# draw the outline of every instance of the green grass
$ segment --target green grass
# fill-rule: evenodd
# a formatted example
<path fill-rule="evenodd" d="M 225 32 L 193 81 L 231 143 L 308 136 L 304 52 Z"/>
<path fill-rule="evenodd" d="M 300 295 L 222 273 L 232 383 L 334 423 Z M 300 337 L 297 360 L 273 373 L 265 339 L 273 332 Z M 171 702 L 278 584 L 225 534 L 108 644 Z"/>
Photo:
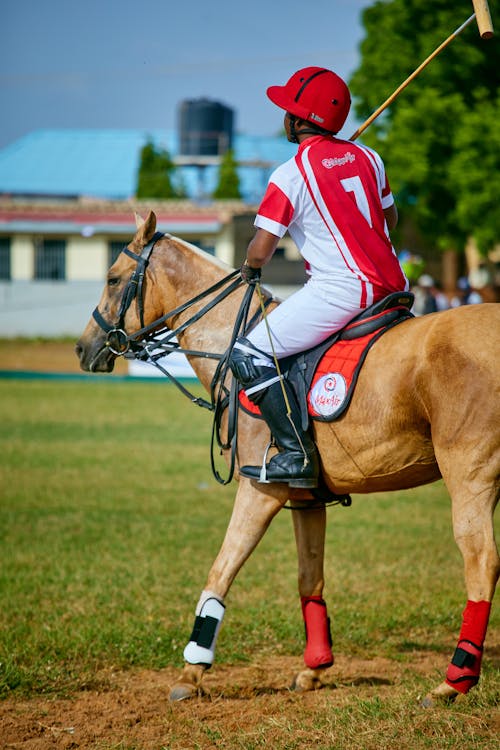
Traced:
<path fill-rule="evenodd" d="M 165 384 L 91 381 L 10 381 L 0 382 L 1 497 L 0 502 L 0 694 L 67 693 L 92 684 L 101 667 L 159 667 L 182 664 L 182 650 L 191 630 L 195 604 L 227 527 L 235 488 L 219 486 L 211 476 L 209 454 L 211 415 L 182 398 L 174 388 Z M 353 498 L 353 507 L 328 510 L 325 596 L 332 615 L 335 651 L 370 658 L 378 654 L 405 661 L 416 650 L 436 650 L 446 664 L 454 645 L 465 600 L 461 559 L 452 537 L 449 499 L 441 482 L 418 490 Z M 296 582 L 296 558 L 290 513 L 280 513 L 231 590 L 217 654 L 219 663 L 253 662 L 265 654 L 301 655 L 303 648 L 303 631 Z M 348 709 L 368 715 L 381 712 L 371 701 Z M 500 627 L 498 608 L 492 612 L 491 630 Z M 485 672 L 494 669 L 486 656 Z"/>
<path fill-rule="evenodd" d="M 211 558 L 215 555 L 230 508 L 233 491 L 210 481 L 208 442 L 210 415 L 181 400 L 173 389 L 154 384 L 10 382 L 0 383 L 2 459 L 0 545 L 2 561 L 0 580 L 2 607 L 0 615 L 2 678 L 3 688 L 46 689 L 72 683 L 82 670 L 84 679 L 102 664 L 160 666 L 180 658 L 177 652 L 191 627 L 191 614 Z M 211 521 L 207 539 L 207 520 Z"/>

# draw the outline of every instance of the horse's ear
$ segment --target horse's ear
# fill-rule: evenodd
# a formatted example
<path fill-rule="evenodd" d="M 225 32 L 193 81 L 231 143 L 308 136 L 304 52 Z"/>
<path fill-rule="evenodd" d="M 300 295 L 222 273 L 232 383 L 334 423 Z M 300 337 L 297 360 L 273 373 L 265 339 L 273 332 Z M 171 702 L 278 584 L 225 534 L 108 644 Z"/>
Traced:
<path fill-rule="evenodd" d="M 139 214 L 135 214 L 138 230 L 135 236 L 134 240 L 144 246 L 151 240 L 156 230 L 156 223 L 157 221 L 156 216 L 153 211 L 150 211 L 144 221 Z"/>

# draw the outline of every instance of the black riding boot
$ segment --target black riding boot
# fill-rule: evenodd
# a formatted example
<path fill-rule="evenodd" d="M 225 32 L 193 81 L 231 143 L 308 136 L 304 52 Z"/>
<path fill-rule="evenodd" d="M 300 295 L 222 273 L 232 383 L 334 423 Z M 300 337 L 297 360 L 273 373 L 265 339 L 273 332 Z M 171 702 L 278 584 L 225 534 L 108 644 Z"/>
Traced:
<path fill-rule="evenodd" d="M 239 472 L 244 477 L 267 482 L 286 482 L 292 487 L 303 488 L 314 488 L 318 485 L 319 463 L 316 447 L 310 435 L 301 429 L 301 417 L 294 393 L 285 379 L 284 384 L 290 406 L 291 413 L 288 417 L 281 381 L 278 381 L 253 395 L 252 401 L 258 405 L 268 425 L 280 451 L 277 455 L 273 456 L 265 468 L 265 478 L 262 466 L 242 466 Z"/>

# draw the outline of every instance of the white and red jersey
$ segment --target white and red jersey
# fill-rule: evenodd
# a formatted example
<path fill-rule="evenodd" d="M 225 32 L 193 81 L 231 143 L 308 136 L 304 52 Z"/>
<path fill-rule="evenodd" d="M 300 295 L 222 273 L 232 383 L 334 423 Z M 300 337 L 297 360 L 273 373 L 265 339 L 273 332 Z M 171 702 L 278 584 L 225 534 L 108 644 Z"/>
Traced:
<path fill-rule="evenodd" d="M 342 286 L 343 280 L 347 288 L 359 294 L 358 303 L 361 309 L 392 292 L 408 289 L 408 284 L 390 240 L 383 209 L 390 207 L 394 201 L 381 158 L 377 153 L 366 147 L 332 137 L 319 135 L 307 139 L 299 146 L 297 155 L 276 169 L 271 177 L 255 221 L 255 226 L 281 237 L 288 231 L 306 262 L 306 267 L 311 277 L 325 280 L 329 278 L 338 286 Z"/>

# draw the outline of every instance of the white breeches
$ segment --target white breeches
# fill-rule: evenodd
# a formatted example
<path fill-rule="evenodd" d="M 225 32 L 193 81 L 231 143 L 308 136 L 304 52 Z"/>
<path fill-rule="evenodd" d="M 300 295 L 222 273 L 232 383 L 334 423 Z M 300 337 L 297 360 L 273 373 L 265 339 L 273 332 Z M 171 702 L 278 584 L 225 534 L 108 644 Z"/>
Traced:
<path fill-rule="evenodd" d="M 349 322 L 361 309 L 359 305 L 360 294 L 358 285 L 350 289 L 345 284 L 341 287 L 311 278 L 304 287 L 290 296 L 267 316 L 267 321 L 271 334 L 275 354 L 278 359 L 306 350 L 320 343 Z M 261 321 L 246 337 L 256 348 L 270 355 L 273 353 L 266 321 Z"/>

